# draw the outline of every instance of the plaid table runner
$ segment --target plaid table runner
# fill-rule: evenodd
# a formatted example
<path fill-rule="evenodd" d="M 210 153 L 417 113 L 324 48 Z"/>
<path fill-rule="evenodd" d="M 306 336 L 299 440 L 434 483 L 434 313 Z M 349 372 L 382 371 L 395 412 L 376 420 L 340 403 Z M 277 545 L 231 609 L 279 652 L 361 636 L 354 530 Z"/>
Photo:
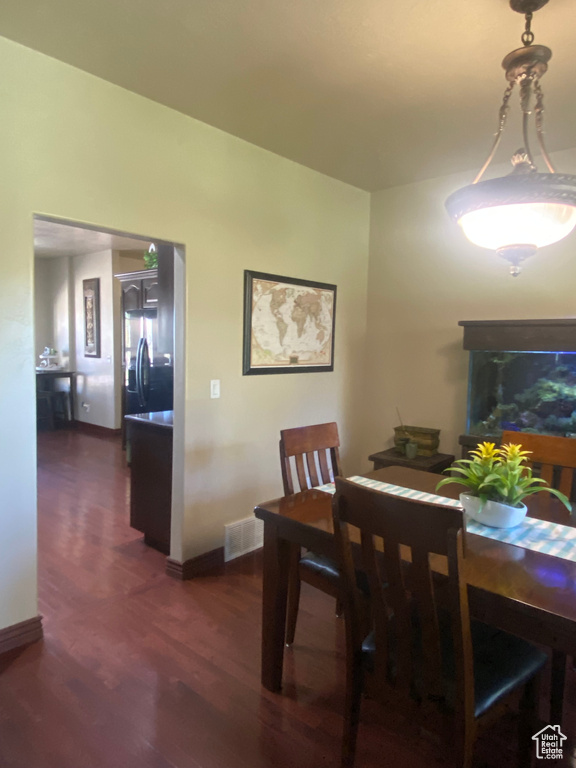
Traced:
<path fill-rule="evenodd" d="M 576 562 L 576 528 L 526 517 L 520 525 L 511 529 L 492 528 L 466 518 L 466 530 L 472 533 L 517 546 Z M 358 476 L 351 476 L 348 480 L 369 488 L 406 498 L 458 508 L 462 508 L 458 500 L 448 498 Z M 335 487 L 332 482 L 315 488 L 328 493 L 335 494 Z"/>

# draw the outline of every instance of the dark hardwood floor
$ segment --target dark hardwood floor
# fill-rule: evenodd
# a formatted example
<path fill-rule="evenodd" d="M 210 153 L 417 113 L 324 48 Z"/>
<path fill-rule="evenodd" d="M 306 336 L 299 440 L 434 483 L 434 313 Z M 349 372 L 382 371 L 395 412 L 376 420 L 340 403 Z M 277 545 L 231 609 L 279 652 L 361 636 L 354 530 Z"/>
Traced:
<path fill-rule="evenodd" d="M 261 689 L 259 656 L 261 592 L 260 558 L 258 554 L 228 564 L 225 573 L 181 583 L 164 575 L 164 556 L 144 545 L 140 535 L 128 527 L 129 478 L 119 442 L 72 431 L 39 434 L 39 577 L 40 611 L 44 617 L 45 641 L 0 657 L 0 768 L 315 768 L 338 766 L 343 702 L 343 625 L 334 615 L 333 599 L 303 584 L 302 605 L 295 647 L 287 653 L 286 684 L 281 696 Z M 409 725 L 365 702 L 356 768 L 431 768 L 445 764 L 435 744 L 416 738 Z M 503 768 L 514 765 L 513 717 L 499 725 L 478 745 L 476 765 Z M 574 722 L 571 691 L 569 706 L 570 723 Z"/>

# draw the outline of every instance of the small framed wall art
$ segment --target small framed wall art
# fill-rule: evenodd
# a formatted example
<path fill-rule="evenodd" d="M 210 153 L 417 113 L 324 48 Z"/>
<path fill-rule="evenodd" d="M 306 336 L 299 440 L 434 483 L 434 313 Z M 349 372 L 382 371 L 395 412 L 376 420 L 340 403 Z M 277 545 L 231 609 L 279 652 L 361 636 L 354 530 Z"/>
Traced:
<path fill-rule="evenodd" d="M 100 278 L 83 279 L 83 299 L 84 321 L 84 356 L 98 358 L 101 356 L 100 345 Z"/>
<path fill-rule="evenodd" d="M 334 285 L 246 270 L 244 274 L 244 320 L 243 375 L 251 375 L 333 371 L 336 300 L 336 286 Z"/>

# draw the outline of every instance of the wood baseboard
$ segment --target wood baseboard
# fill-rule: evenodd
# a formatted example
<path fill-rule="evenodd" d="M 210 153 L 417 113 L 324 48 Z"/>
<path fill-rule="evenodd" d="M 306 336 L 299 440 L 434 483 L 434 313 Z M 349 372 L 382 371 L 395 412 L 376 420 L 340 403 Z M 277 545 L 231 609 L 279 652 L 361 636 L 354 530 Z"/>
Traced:
<path fill-rule="evenodd" d="M 185 561 L 181 563 L 170 558 L 166 558 L 166 574 L 173 578 L 180 580 L 186 580 L 205 575 L 213 575 L 218 572 L 223 572 L 224 568 L 224 547 L 220 547 Z"/>
<path fill-rule="evenodd" d="M 120 436 L 122 431 L 121 429 L 113 429 L 76 420 L 74 423 L 77 429 L 82 432 L 96 436 L 103 437 L 113 438 Z"/>
<path fill-rule="evenodd" d="M 39 614 L 38 616 L 10 626 L 0 630 L 0 655 L 19 647 L 27 645 L 42 639 L 43 635 L 42 622 L 42 618 Z"/>

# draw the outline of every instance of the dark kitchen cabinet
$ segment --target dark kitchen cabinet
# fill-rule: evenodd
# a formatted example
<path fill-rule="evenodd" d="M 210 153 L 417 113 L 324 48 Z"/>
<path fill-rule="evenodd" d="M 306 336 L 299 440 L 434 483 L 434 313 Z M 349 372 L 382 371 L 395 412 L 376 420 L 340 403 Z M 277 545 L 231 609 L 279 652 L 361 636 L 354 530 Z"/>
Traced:
<path fill-rule="evenodd" d="M 163 411 L 151 413 L 135 414 L 126 416 L 127 431 L 131 449 L 130 526 L 144 534 L 144 540 L 146 544 L 166 554 L 170 554 L 171 508 L 172 474 L 173 411 Z"/>
<path fill-rule="evenodd" d="M 158 312 L 158 345 L 162 352 L 170 355 L 171 364 L 173 366 L 174 344 L 174 249 L 171 245 L 158 244 L 158 258 L 157 279 L 158 287 L 157 292 L 158 300 L 157 304 Z"/>
<path fill-rule="evenodd" d="M 149 308 L 157 307 L 159 303 L 160 288 L 159 287 L 159 280 L 157 276 L 150 276 L 142 279 L 142 308 L 146 309 Z"/>
<path fill-rule="evenodd" d="M 120 274 L 115 276 L 121 281 L 122 297 L 122 312 L 144 309 L 156 308 L 159 303 L 159 297 L 160 293 L 158 273 L 158 269 L 152 269 L 129 273 Z"/>

